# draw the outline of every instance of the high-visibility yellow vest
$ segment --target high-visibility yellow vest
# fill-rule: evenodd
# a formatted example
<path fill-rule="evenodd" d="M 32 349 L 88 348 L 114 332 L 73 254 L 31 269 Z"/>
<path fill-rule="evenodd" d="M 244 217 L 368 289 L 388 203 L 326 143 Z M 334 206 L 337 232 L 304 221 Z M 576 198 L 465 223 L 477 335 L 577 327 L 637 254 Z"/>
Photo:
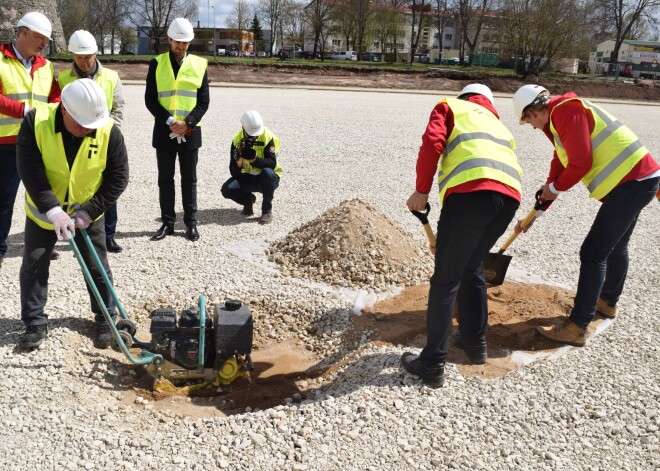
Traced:
<path fill-rule="evenodd" d="M 441 204 L 448 189 L 477 179 L 488 179 L 500 182 L 521 192 L 522 169 L 519 165 L 514 151 L 515 147 L 514 139 L 509 131 L 492 112 L 479 105 L 463 100 L 449 98 L 441 101 L 447 104 L 454 114 L 454 127 L 446 143 L 438 174 L 438 181 Z"/>
<path fill-rule="evenodd" d="M 0 51 L 0 80 L 2 84 L 2 96 L 24 103 L 31 108 L 47 105 L 54 75 L 53 64 L 49 61 L 34 71 L 33 78 L 20 61 L 6 56 Z M 0 113 L 0 137 L 14 136 L 18 134 L 22 118 L 16 118 Z"/>
<path fill-rule="evenodd" d="M 168 52 L 154 57 L 158 63 L 156 71 L 156 78 L 159 104 L 169 111 L 175 119 L 183 121 L 195 107 L 197 102 L 197 91 L 201 86 L 204 75 L 207 68 L 207 60 L 194 55 L 187 55 L 180 68 L 175 79 Z M 202 124 L 198 121 L 197 126 Z"/>
<path fill-rule="evenodd" d="M 117 85 L 119 77 L 118 72 L 103 67 L 100 72 L 95 75 L 94 80 L 104 91 L 106 98 L 108 109 L 112 110 L 114 91 Z M 58 78 L 58 82 L 61 89 L 64 89 L 65 86 L 79 78 L 72 69 L 68 69 L 59 73 Z"/>
<path fill-rule="evenodd" d="M 635 166 L 648 152 L 632 131 L 607 112 L 586 100 L 575 98 L 569 98 L 555 105 L 550 115 L 550 130 L 553 136 L 556 153 L 565 168 L 568 164 L 568 156 L 563 146 L 559 135 L 552 121 L 552 113 L 560 106 L 572 100 L 580 101 L 585 108 L 592 111 L 594 122 L 594 128 L 590 136 L 592 153 L 592 167 L 581 180 L 590 193 L 590 197 L 600 200 L 606 196 Z"/>
<path fill-rule="evenodd" d="M 264 132 L 257 138 L 253 147 L 256 153 L 256 159 L 264 158 L 265 147 L 272 139 L 275 147 L 275 154 L 279 154 L 280 144 L 280 140 L 268 128 L 264 127 Z M 242 164 L 241 172 L 256 175 L 261 173 L 262 169 L 253 166 L 248 162 L 244 160 Z M 243 137 L 243 131 L 242 129 L 233 137 L 233 145 L 238 148 Z M 278 161 L 276 161 L 276 166 L 274 171 L 280 178 L 283 173 Z"/>
<path fill-rule="evenodd" d="M 59 104 L 51 104 L 46 107 L 41 107 L 37 109 L 35 120 L 35 138 L 41 153 L 48 181 L 61 206 L 70 214 L 94 196 L 102 182 L 102 174 L 106 167 L 108 144 L 111 130 L 114 122 L 110 118 L 105 125 L 95 131 L 95 137 L 87 136 L 83 139 L 79 150 L 71 168 L 68 163 L 61 135 L 55 132 L 55 118 Z M 45 229 L 54 229 L 53 225 L 48 219 L 45 213 L 40 213 L 27 191 L 25 197 L 25 210 L 28 217 L 41 227 Z"/>

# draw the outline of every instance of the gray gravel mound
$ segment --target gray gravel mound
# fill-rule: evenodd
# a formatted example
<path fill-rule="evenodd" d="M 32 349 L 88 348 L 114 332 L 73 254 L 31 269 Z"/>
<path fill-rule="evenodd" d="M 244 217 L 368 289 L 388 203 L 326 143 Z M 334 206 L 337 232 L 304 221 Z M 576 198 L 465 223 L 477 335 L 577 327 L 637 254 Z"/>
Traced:
<path fill-rule="evenodd" d="M 433 269 L 432 258 L 428 256 L 428 249 L 416 240 L 397 223 L 368 203 L 356 199 L 342 202 L 338 207 L 332 208 L 313 220 L 296 229 L 274 244 L 270 253 L 270 259 L 282 265 L 282 274 L 287 276 L 302 277 L 339 286 L 381 289 L 391 285 L 409 286 L 425 282 L 429 279 Z"/>

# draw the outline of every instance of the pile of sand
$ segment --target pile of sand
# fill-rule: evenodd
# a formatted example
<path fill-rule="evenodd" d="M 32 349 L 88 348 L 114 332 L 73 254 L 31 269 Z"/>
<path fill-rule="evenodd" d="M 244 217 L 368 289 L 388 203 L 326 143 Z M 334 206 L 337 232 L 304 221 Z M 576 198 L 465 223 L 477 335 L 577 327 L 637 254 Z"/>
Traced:
<path fill-rule="evenodd" d="M 317 218 L 294 230 L 271 247 L 270 259 L 282 265 L 283 274 L 341 286 L 379 289 L 392 285 L 409 286 L 429 281 L 433 268 L 433 258 L 424 244 L 414 238 L 388 217 L 364 201 L 356 199 L 341 203 L 338 207 L 330 209 Z"/>

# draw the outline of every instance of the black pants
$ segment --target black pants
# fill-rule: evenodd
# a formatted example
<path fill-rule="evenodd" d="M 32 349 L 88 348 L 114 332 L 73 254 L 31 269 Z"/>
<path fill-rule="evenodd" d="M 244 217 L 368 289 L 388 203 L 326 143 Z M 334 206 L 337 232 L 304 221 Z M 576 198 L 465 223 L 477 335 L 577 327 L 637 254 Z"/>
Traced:
<path fill-rule="evenodd" d="M 47 324 L 48 316 L 44 311 L 47 299 L 50 260 L 50 256 L 57 240 L 54 230 L 47 230 L 40 227 L 30 219 L 26 217 L 24 254 L 19 276 L 21 295 L 21 313 L 22 319 L 26 326 Z M 111 316 L 115 317 L 115 304 L 109 288 L 105 283 L 79 230 L 76 230 L 76 235 L 74 239 L 89 270 L 106 307 Z M 112 275 L 108 266 L 104 225 L 104 219 L 101 218 L 89 226 L 87 230 L 94 247 L 111 281 Z M 95 314 L 96 323 L 106 322 L 103 314 L 91 290 L 85 281 L 81 271 L 75 279 L 71 279 L 70 284 L 82 282 L 86 284 L 91 303 L 91 309 Z M 60 268 L 58 276 L 71 276 Z"/>
<path fill-rule="evenodd" d="M 427 344 L 419 356 L 422 361 L 430 363 L 444 363 L 447 353 L 455 302 L 458 297 L 459 304 L 458 322 L 460 331 L 467 345 L 485 339 L 488 313 L 486 287 L 482 260 L 506 229 L 512 220 L 519 205 L 517 201 L 500 193 L 488 191 L 480 191 L 475 193 L 451 194 L 444 202 L 438 225 L 434 274 L 431 278 L 427 316 Z"/>
<path fill-rule="evenodd" d="M 174 182 L 176 157 L 179 156 L 179 166 L 181 177 L 181 189 L 184 214 L 184 222 L 186 226 L 196 226 L 197 198 L 197 182 L 196 169 L 198 158 L 198 149 L 182 150 L 174 144 L 169 147 L 156 148 L 157 158 L 158 174 L 159 198 L 162 222 L 173 226 L 176 220 L 175 205 L 175 186 Z"/>

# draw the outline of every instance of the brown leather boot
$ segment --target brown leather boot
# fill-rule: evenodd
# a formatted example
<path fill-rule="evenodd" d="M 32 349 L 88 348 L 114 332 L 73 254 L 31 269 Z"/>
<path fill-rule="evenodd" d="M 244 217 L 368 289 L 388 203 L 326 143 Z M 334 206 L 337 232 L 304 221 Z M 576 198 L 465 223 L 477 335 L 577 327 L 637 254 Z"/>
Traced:
<path fill-rule="evenodd" d="M 539 334 L 544 337 L 559 343 L 567 344 L 572 346 L 581 347 L 585 345 L 587 337 L 586 329 L 579 326 L 573 322 L 568 317 L 558 325 L 547 327 L 540 326 L 536 329 Z"/>
<path fill-rule="evenodd" d="M 606 318 L 611 319 L 615 318 L 618 312 L 617 306 L 610 306 L 607 302 L 600 298 L 599 298 L 597 302 L 596 308 L 596 312 L 602 316 Z"/>

